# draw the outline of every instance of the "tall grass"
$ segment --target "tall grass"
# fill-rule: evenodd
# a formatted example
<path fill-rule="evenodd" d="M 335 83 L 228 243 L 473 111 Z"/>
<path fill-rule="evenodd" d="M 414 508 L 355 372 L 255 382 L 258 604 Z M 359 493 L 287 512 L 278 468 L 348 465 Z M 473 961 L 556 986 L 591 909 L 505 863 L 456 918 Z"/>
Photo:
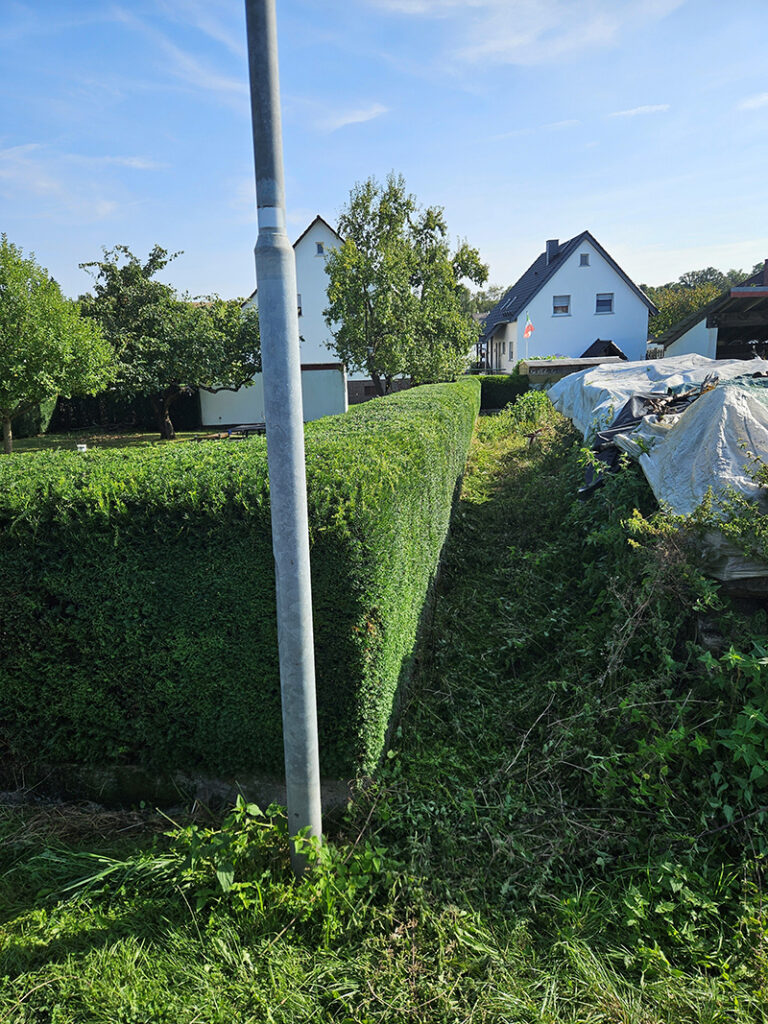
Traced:
<path fill-rule="evenodd" d="M 30 809 L 4 811 L 0 907 L 0 1018 L 15 1022 L 264 1021 L 603 1024 L 745 1024 L 768 1019 L 760 827 L 718 745 L 740 721 L 739 681 L 760 671 L 745 653 L 738 681 L 723 660 L 731 642 L 744 648 L 765 629 L 764 617 L 733 610 L 699 574 L 686 540 L 657 517 L 646 485 L 631 469 L 583 506 L 573 501 L 581 472 L 577 438 L 546 404 L 536 397 L 499 416 L 480 419 L 444 559 L 433 622 L 421 645 L 419 668 L 384 768 L 360 785 L 357 800 L 322 851 L 308 849 L 313 867 L 301 885 L 292 881 L 281 814 L 241 802 L 224 820 L 201 817 L 176 824 L 137 812 L 120 816 L 73 815 Z M 733 796 L 712 779 L 722 760 Z M 703 655 L 701 620 L 718 639 Z"/>

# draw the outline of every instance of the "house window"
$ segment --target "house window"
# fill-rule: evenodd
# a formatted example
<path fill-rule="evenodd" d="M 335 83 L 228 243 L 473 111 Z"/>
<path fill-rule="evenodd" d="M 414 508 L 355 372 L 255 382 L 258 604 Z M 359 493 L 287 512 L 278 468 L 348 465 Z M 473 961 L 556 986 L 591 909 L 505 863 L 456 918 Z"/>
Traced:
<path fill-rule="evenodd" d="M 590 261 L 588 253 L 580 253 L 580 266 L 589 266 Z"/>
<path fill-rule="evenodd" d="M 553 298 L 553 315 L 570 315 L 570 295 L 555 295 Z"/>
<path fill-rule="evenodd" d="M 323 242 L 316 242 L 316 255 L 324 255 L 325 251 Z"/>
<path fill-rule="evenodd" d="M 596 298 L 596 307 L 595 311 L 597 314 L 604 313 L 613 313 L 613 305 L 614 293 L 597 293 Z"/>
<path fill-rule="evenodd" d="M 298 316 L 301 317 L 302 315 L 302 300 L 301 293 L 297 293 L 297 298 Z"/>
<path fill-rule="evenodd" d="M 502 355 L 506 355 L 506 342 L 502 342 L 502 343 L 501 349 Z"/>

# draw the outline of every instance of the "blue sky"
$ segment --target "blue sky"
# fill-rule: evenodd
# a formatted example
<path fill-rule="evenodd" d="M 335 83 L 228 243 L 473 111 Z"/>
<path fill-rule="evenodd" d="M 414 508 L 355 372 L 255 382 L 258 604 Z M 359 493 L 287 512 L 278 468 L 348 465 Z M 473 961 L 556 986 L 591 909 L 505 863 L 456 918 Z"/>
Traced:
<path fill-rule="evenodd" d="M 748 268 L 768 256 L 768 78 L 765 72 L 768 2 L 760 0 L 509 0 L 277 0 L 289 232 L 294 239 L 317 212 L 334 224 L 354 182 L 398 170 L 422 205 L 443 205 L 451 234 L 478 247 L 495 284 L 511 284 L 552 237 L 564 239 L 588 228 L 638 283 L 658 284 L 705 265 Z M 238 0 L 3 0 L 0 27 L 0 231 L 39 260 L 72 297 L 90 288 L 90 279 L 77 263 L 98 259 L 103 245 L 126 244 L 142 256 L 156 243 L 183 254 L 167 268 L 164 278 L 190 294 L 248 295 L 255 285 L 253 249 L 256 231 L 243 4 Z"/>

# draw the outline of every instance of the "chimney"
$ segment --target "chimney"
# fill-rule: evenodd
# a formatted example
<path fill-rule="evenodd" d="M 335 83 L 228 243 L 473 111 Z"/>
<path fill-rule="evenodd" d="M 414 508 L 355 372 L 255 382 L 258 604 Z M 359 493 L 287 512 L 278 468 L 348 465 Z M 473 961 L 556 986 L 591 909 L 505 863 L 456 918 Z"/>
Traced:
<path fill-rule="evenodd" d="M 553 260 L 557 257 L 559 249 L 559 239 L 551 239 L 546 241 L 546 266 L 550 265 Z"/>

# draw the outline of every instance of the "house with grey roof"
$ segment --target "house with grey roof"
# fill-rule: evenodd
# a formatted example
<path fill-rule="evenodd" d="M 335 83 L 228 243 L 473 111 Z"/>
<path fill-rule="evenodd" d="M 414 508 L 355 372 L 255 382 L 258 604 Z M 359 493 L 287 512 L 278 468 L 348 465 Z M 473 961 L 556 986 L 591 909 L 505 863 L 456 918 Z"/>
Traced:
<path fill-rule="evenodd" d="M 548 240 L 544 250 L 486 317 L 481 338 L 482 357 L 486 367 L 494 372 L 510 372 L 520 359 L 540 358 L 552 355 L 579 357 L 598 348 L 634 360 L 645 359 L 648 335 L 648 316 L 657 312 L 656 307 L 589 232 L 585 231 L 568 241 Z"/>

